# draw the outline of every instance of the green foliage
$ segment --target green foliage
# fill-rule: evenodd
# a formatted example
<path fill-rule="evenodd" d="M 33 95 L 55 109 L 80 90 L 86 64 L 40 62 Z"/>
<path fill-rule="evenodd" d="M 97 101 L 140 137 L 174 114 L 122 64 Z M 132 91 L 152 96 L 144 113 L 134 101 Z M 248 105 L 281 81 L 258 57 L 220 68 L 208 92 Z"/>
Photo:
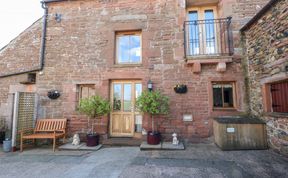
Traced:
<path fill-rule="evenodd" d="M 138 109 L 143 112 L 148 113 L 152 115 L 168 114 L 169 112 L 169 99 L 168 97 L 161 94 L 160 91 L 154 91 L 148 92 L 150 91 L 144 91 L 138 98 L 136 104 Z"/>
<path fill-rule="evenodd" d="M 100 96 L 95 95 L 88 98 L 82 99 L 81 99 L 79 107 L 79 110 L 80 112 L 85 114 L 91 118 L 97 118 L 101 116 L 105 115 L 109 113 L 111 109 L 109 101 L 104 99 Z"/>

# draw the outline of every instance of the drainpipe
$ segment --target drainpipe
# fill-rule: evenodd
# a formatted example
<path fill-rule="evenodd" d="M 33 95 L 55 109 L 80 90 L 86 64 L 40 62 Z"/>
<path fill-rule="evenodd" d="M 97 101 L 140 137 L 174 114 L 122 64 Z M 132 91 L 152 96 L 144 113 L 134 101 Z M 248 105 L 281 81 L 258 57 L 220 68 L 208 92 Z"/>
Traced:
<path fill-rule="evenodd" d="M 44 66 L 45 51 L 46 37 L 47 18 L 48 14 L 48 8 L 45 3 L 45 1 L 41 1 L 42 5 L 41 5 L 44 10 L 43 22 L 42 27 L 42 35 L 40 51 L 40 67 L 36 69 L 25 71 L 13 73 L 4 75 L 0 75 L 0 78 L 10 77 L 11 76 L 23 74 L 28 73 L 35 72 L 43 70 Z"/>

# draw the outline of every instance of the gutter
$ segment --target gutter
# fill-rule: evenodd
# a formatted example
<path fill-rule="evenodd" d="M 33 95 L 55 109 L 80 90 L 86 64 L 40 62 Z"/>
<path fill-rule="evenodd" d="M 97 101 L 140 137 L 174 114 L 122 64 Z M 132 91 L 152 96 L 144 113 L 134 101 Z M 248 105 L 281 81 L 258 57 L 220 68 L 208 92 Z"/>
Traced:
<path fill-rule="evenodd" d="M 255 16 L 243 26 L 240 30 L 240 32 L 243 32 L 250 28 L 253 24 L 259 20 L 268 10 L 270 10 L 271 7 L 279 1 L 280 0 L 270 0 Z"/>
<path fill-rule="evenodd" d="M 67 1 L 69 0 L 42 0 L 42 3 L 46 3 L 55 2 Z"/>
<path fill-rule="evenodd" d="M 11 76 L 23 74 L 28 73 L 35 72 L 43 70 L 44 66 L 45 50 L 46 39 L 47 25 L 48 8 L 44 2 L 49 0 L 44 0 L 45 1 L 41 1 L 42 5 L 42 7 L 44 10 L 43 22 L 42 27 L 42 37 L 41 41 L 40 56 L 40 67 L 36 69 L 25 71 L 13 73 L 8 74 L 4 75 L 0 75 L 0 78 L 10 77 Z M 53 0 L 50 0 L 51 1 Z M 55 1 L 57 0 L 54 0 Z"/>

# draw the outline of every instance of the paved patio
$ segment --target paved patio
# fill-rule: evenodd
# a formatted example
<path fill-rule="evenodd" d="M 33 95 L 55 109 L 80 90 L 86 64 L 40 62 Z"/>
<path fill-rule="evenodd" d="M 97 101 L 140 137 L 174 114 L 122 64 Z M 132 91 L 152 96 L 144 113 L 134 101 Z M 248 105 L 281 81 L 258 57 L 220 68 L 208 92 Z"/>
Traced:
<path fill-rule="evenodd" d="M 204 177 L 218 178 L 225 177 L 262 177 L 260 178 L 272 177 L 283 178 L 288 177 L 288 159 L 269 150 L 241 151 L 222 151 L 213 144 L 198 144 L 187 146 L 185 151 L 140 151 L 138 147 L 121 147 L 103 148 L 96 152 L 86 151 L 57 151 L 53 153 L 50 148 L 39 148 L 27 150 L 22 153 L 4 153 L 0 151 L 0 178 L 17 177 L 25 178 L 40 177 L 47 177 L 51 178 L 56 177 L 62 178 L 95 177 L 116 177 L 129 178 L 174 177 L 180 178 L 189 177 L 195 177 L 199 178 Z"/>

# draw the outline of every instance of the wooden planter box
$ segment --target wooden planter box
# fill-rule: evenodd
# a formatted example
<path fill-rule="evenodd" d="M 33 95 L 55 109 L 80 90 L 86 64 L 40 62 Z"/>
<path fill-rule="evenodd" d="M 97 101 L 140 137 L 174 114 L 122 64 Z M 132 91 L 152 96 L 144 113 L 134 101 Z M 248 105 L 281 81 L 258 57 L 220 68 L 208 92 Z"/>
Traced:
<path fill-rule="evenodd" d="M 267 149 L 268 147 L 267 143 L 266 124 L 262 121 L 258 119 L 251 118 L 237 117 L 220 117 L 214 119 L 213 124 L 214 135 L 215 143 L 223 150 L 231 150 L 254 149 Z"/>

